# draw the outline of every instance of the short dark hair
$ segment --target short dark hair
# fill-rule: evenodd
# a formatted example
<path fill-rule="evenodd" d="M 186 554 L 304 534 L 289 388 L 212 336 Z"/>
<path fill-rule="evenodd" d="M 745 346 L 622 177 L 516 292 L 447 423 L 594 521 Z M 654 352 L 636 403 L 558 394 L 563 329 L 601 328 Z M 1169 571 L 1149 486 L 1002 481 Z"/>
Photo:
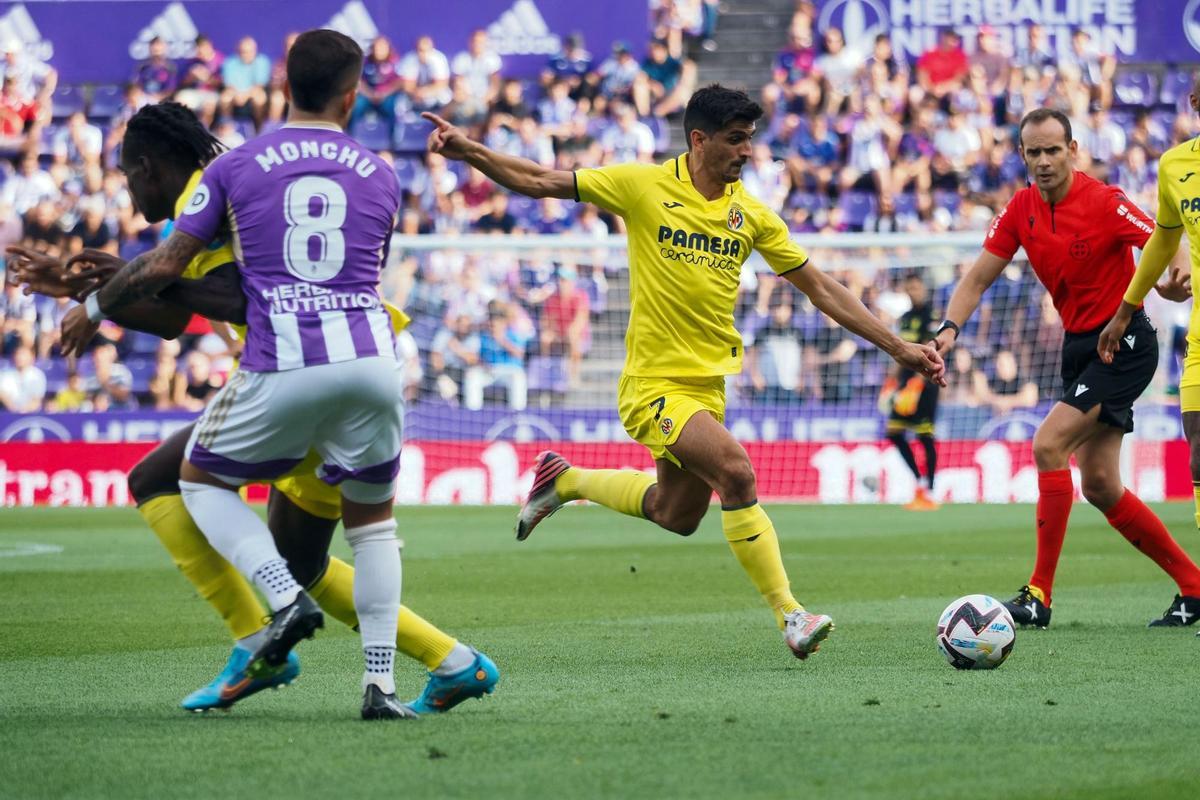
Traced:
<path fill-rule="evenodd" d="M 735 122 L 754 123 L 763 116 L 764 110 L 759 104 L 750 99 L 745 91 L 727 88 L 717 84 L 712 84 L 696 91 L 689 100 L 685 109 L 683 122 L 689 148 L 691 144 L 691 131 L 698 130 L 711 135 Z"/>
<path fill-rule="evenodd" d="M 210 133 L 191 110 L 176 102 L 165 101 L 156 104 L 143 106 L 128 121 L 122 145 L 126 153 L 156 157 L 189 172 L 203 168 L 225 149 L 224 145 Z"/>
<path fill-rule="evenodd" d="M 323 112 L 332 100 L 350 91 L 357 85 L 363 69 L 364 55 L 360 46 L 348 36 L 329 29 L 318 29 L 304 32 L 298 37 L 288 53 L 286 65 L 287 79 L 291 92 L 291 101 L 299 110 L 315 113 Z"/>
<path fill-rule="evenodd" d="M 1018 142 L 1020 143 L 1024 128 L 1030 124 L 1039 124 L 1051 119 L 1056 120 L 1063 127 L 1068 145 L 1073 139 L 1073 135 L 1070 120 L 1062 111 L 1050 108 L 1038 108 L 1026 114 L 1021 121 L 1018 133 Z"/>

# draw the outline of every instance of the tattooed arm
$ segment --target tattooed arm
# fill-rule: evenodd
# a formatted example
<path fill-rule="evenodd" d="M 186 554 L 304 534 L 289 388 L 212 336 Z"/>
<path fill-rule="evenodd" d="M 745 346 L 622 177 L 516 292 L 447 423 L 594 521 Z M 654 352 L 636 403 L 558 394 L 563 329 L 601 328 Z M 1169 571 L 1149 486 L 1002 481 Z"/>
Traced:
<path fill-rule="evenodd" d="M 191 261 L 202 251 L 206 244 L 193 236 L 176 230 L 163 244 L 129 262 L 106 283 L 97 294 L 100 311 L 106 316 L 126 305 L 156 294 L 181 276 Z"/>
<path fill-rule="evenodd" d="M 156 294 L 181 276 L 190 262 L 204 247 L 205 243 L 193 236 L 176 230 L 162 245 L 132 260 L 123 267 L 97 292 L 89 297 L 86 303 L 71 309 L 64 318 L 61 327 L 62 333 L 60 347 L 65 355 L 81 355 L 99 327 L 99 317 L 94 322 L 88 311 L 98 310 L 101 318 L 109 316 L 132 304 Z"/>

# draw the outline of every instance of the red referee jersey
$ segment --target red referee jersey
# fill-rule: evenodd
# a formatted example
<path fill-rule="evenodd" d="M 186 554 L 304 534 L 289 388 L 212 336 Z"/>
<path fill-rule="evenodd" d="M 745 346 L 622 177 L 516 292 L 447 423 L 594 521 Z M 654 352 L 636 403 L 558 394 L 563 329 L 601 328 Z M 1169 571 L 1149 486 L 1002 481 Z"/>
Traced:
<path fill-rule="evenodd" d="M 1045 202 L 1034 185 L 1017 192 L 1002 212 L 994 219 L 983 248 L 1002 259 L 1011 259 L 1019 247 L 1023 247 L 1038 278 L 1048 290 L 1068 332 L 1077 333 L 1098 329 L 1114 316 L 1135 270 L 1132 247 L 1143 247 L 1153 231 L 1155 223 L 1117 187 L 1106 185 L 1076 170 L 1069 194 L 1057 205 Z"/>

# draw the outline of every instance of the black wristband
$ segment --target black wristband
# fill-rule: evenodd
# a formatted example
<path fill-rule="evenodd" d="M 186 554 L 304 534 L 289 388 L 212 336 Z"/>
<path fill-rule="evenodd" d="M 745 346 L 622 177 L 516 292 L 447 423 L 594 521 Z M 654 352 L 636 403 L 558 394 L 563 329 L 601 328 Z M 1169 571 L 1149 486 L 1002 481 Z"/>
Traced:
<path fill-rule="evenodd" d="M 940 333 L 948 329 L 953 331 L 956 339 L 960 336 L 960 328 L 956 323 L 949 319 L 945 319 L 941 324 L 935 333 L 935 338 L 940 335 Z"/>

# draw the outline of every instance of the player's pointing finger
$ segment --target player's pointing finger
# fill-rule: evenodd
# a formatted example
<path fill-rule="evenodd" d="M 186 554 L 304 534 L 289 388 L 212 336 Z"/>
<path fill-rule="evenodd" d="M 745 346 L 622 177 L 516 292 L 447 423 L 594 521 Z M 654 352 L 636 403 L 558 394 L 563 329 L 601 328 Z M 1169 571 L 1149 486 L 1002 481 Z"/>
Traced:
<path fill-rule="evenodd" d="M 437 115 L 430 112 L 422 112 L 421 117 L 434 124 L 441 130 L 449 129 L 452 125 L 446 120 Z"/>

